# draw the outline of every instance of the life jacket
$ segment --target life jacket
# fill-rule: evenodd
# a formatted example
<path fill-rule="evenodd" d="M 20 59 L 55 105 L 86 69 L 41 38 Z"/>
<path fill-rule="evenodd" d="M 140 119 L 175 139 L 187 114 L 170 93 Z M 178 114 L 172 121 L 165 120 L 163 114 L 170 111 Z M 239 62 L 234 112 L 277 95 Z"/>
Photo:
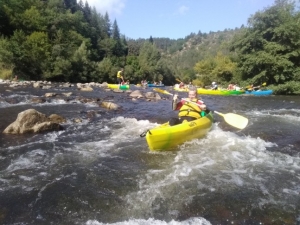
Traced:
<path fill-rule="evenodd" d="M 187 116 L 191 117 L 196 118 L 196 119 L 201 118 L 201 111 L 200 107 L 195 104 L 194 104 L 190 102 L 185 101 L 182 106 L 179 110 L 179 112 L 178 116 L 180 117 Z M 198 104 L 198 102 L 197 100 L 193 100 L 187 99 L 188 100 L 194 102 Z"/>
<path fill-rule="evenodd" d="M 118 71 L 117 76 L 117 78 L 121 78 L 122 76 L 121 72 L 122 74 L 122 71 Z"/>

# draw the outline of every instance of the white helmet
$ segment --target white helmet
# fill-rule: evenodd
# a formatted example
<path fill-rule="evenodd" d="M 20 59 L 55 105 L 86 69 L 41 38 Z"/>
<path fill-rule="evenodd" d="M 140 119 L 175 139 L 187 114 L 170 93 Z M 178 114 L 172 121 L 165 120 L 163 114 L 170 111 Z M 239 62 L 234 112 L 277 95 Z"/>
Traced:
<path fill-rule="evenodd" d="M 212 85 L 215 85 L 216 83 L 217 82 L 212 82 Z"/>

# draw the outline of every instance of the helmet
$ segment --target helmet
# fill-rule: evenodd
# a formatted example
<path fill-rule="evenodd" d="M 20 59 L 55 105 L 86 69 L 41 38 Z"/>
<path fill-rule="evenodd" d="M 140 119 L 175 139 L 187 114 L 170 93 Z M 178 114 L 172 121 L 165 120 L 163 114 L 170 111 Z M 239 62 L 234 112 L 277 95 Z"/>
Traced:
<path fill-rule="evenodd" d="M 212 82 L 212 85 L 215 85 L 216 83 L 217 82 Z"/>

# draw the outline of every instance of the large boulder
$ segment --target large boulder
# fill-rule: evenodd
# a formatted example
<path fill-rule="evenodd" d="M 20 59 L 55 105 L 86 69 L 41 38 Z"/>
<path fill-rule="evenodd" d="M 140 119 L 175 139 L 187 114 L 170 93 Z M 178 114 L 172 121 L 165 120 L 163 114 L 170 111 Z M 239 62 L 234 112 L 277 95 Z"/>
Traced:
<path fill-rule="evenodd" d="M 62 122 L 65 120 L 61 117 L 60 116 L 59 120 L 57 115 L 48 117 L 46 115 L 39 112 L 34 109 L 28 109 L 18 114 L 18 115 L 17 119 L 6 128 L 2 133 L 13 134 L 36 133 L 37 133 L 45 131 L 62 130 L 62 126 L 57 122 Z"/>

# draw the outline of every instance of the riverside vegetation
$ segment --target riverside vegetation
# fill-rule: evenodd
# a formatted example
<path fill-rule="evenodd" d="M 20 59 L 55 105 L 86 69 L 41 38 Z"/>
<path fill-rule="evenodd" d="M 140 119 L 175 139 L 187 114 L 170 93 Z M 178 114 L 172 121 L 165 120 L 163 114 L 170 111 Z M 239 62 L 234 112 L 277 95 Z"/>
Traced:
<path fill-rule="evenodd" d="M 63 82 L 116 82 L 116 72 L 123 66 L 125 70 L 125 79 L 133 83 L 138 83 L 142 80 L 155 81 L 161 81 L 168 86 L 176 83 L 176 77 L 188 84 L 191 80 L 194 85 L 205 86 L 216 80 L 220 86 L 226 87 L 230 83 L 236 83 L 245 88 L 249 84 L 259 85 L 266 82 L 269 88 L 276 94 L 300 94 L 300 40 L 300 31 L 299 26 L 300 14 L 295 1 L 281 0 L 276 0 L 272 6 L 257 12 L 249 18 L 247 26 L 242 24 L 240 28 L 228 29 L 221 31 L 205 33 L 199 31 L 176 40 L 160 37 L 134 40 L 121 33 L 116 20 L 111 22 L 107 13 L 103 15 L 99 13 L 86 2 L 73 0 L 52 0 L 48 1 L 32 0 L 0 0 L 0 79 L 11 79 L 16 76 L 21 80 L 41 80 Z"/>

